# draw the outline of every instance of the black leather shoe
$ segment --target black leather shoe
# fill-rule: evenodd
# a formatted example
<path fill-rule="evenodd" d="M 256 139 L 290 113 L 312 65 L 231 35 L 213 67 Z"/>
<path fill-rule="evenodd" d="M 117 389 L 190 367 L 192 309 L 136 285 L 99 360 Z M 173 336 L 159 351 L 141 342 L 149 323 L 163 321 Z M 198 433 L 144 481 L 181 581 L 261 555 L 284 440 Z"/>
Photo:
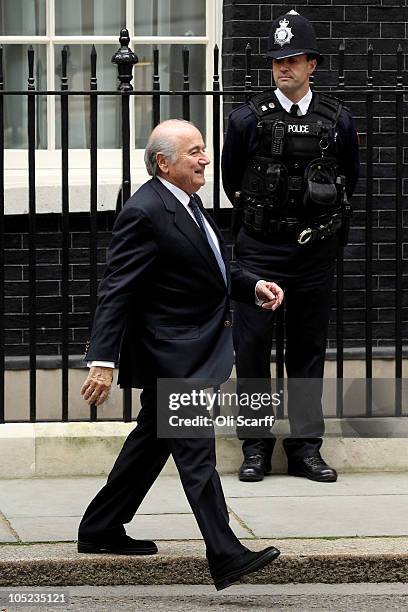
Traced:
<path fill-rule="evenodd" d="M 90 553 L 101 554 L 105 553 L 109 554 L 128 555 L 149 555 L 156 554 L 158 551 L 156 544 L 152 541 L 146 540 L 136 540 L 126 535 L 113 542 L 100 543 L 78 540 L 77 549 L 79 553 Z"/>
<path fill-rule="evenodd" d="M 279 556 L 280 552 L 276 547 L 269 547 L 259 552 L 247 551 L 231 559 L 220 569 L 210 569 L 217 591 L 224 589 L 236 582 L 243 576 L 252 573 L 261 569 Z"/>
<path fill-rule="evenodd" d="M 269 474 L 271 471 L 271 461 L 266 459 L 263 454 L 257 454 L 253 455 L 244 456 L 244 460 L 239 470 L 239 480 L 246 482 L 262 481 L 265 474 Z"/>
<path fill-rule="evenodd" d="M 335 482 L 337 479 L 337 474 L 336 470 L 332 468 L 324 461 L 319 452 L 317 454 L 294 461 L 288 460 L 288 474 L 290 475 L 304 477 L 315 481 L 324 482 Z"/>

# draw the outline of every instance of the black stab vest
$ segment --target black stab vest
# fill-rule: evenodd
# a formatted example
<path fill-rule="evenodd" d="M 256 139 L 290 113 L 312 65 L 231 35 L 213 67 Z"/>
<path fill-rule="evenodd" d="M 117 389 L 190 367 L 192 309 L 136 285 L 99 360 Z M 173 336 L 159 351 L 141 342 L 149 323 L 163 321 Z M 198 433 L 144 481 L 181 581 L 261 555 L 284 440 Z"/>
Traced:
<path fill-rule="evenodd" d="M 240 204 L 243 209 L 264 209 L 262 217 L 266 219 L 283 219 L 288 218 L 311 219 L 325 215 L 329 218 L 339 210 L 341 197 L 337 186 L 339 170 L 336 149 L 336 126 L 343 105 L 338 99 L 322 94 L 314 94 L 307 114 L 299 117 L 292 116 L 283 109 L 272 90 L 254 95 L 248 104 L 258 119 L 257 129 L 259 145 L 255 154 L 250 160 L 244 173 L 240 197 Z"/>

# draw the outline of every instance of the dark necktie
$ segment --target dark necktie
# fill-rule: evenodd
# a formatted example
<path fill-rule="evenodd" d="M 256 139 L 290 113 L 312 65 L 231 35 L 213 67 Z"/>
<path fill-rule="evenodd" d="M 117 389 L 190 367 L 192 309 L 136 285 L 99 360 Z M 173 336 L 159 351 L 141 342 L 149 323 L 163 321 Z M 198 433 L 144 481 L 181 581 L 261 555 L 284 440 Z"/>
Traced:
<path fill-rule="evenodd" d="M 225 264 L 220 253 L 215 245 L 213 240 L 207 228 L 201 211 L 198 204 L 193 195 L 190 197 L 190 201 L 188 205 L 192 211 L 201 231 L 206 239 L 216 259 L 225 282 L 227 284 Z"/>
<path fill-rule="evenodd" d="M 293 104 L 290 109 L 290 115 L 298 117 L 299 106 L 297 104 Z"/>

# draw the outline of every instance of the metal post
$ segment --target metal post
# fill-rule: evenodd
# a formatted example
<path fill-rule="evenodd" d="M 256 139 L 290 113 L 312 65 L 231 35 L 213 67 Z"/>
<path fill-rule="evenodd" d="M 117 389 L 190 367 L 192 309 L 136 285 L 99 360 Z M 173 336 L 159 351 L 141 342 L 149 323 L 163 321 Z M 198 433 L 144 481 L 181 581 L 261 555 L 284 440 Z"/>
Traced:
<path fill-rule="evenodd" d="M 133 90 L 131 83 L 133 67 L 138 61 L 137 57 L 129 47 L 130 40 L 128 30 L 124 27 L 120 33 L 119 41 L 121 46 L 112 58 L 112 63 L 117 64 L 118 70 L 118 78 L 120 82 L 118 89 L 122 95 L 122 200 L 122 206 L 130 198 L 131 192 L 130 153 L 130 125 L 129 102 L 129 92 Z M 132 420 L 132 398 L 130 389 L 125 389 L 123 393 L 123 419 L 127 422 Z"/>
<path fill-rule="evenodd" d="M 219 49 L 217 43 L 214 48 L 213 57 L 213 144 L 213 166 L 214 170 L 213 187 L 213 217 L 216 223 L 219 223 L 220 205 L 220 98 L 217 92 L 220 90 L 219 73 Z M 220 404 L 218 400 L 214 406 L 213 419 L 220 415 Z M 217 398 L 220 387 L 214 387 L 214 392 Z"/>
<path fill-rule="evenodd" d="M 366 296 L 365 347 L 366 373 L 366 416 L 372 416 L 372 322 L 373 316 L 372 274 L 373 272 L 372 260 L 373 236 L 373 221 L 372 217 L 373 203 L 373 94 L 370 90 L 373 86 L 373 46 L 370 44 L 368 48 L 367 81 L 367 100 L 366 111 L 367 125 L 366 148 L 366 217 L 365 221 L 366 231 L 366 242 L 365 246 L 366 262 L 365 278 Z"/>
<path fill-rule="evenodd" d="M 155 92 L 160 90 L 159 60 L 159 49 L 156 47 L 154 47 L 153 52 L 153 67 L 154 65 L 153 74 L 153 89 Z M 153 128 L 160 123 L 161 105 L 161 99 L 160 95 L 153 94 L 152 100 L 153 108 L 153 118 L 152 116 L 153 124 Z"/>
<path fill-rule="evenodd" d="M 338 85 L 340 89 L 344 89 L 344 78 L 345 56 L 345 45 L 343 40 L 339 45 L 338 62 Z"/>
<path fill-rule="evenodd" d="M 219 72 L 219 49 L 217 45 L 214 46 L 214 63 L 213 86 L 213 158 L 213 170 L 214 174 L 213 191 L 213 214 L 215 222 L 219 223 L 220 207 L 220 97 L 217 93 L 220 91 Z"/>
<path fill-rule="evenodd" d="M 98 194 L 97 177 L 97 159 L 98 155 L 97 144 L 97 121 L 98 97 L 91 93 L 90 96 L 90 321 L 92 322 L 94 317 L 97 301 L 97 207 L 97 198 Z M 91 71 L 90 88 L 91 92 L 97 91 L 97 78 L 96 74 L 97 56 L 95 47 L 93 44 L 91 54 Z M 97 421 L 97 409 L 94 403 L 90 410 L 90 421 Z"/>
<path fill-rule="evenodd" d="M 187 47 L 183 47 L 182 51 L 183 71 L 183 91 L 188 92 L 190 88 L 189 79 L 189 50 Z M 184 94 L 182 101 L 183 106 L 182 109 L 183 119 L 190 121 L 190 97 L 188 94 Z"/>
<path fill-rule="evenodd" d="M 395 416 L 402 416 L 402 344 L 403 340 L 402 331 L 403 293 L 403 165 L 404 126 L 403 105 L 403 51 L 400 43 L 397 49 L 397 72 L 396 113 L 396 233 L 395 276 L 396 280 L 395 293 Z"/>
<path fill-rule="evenodd" d="M 252 54 L 251 46 L 249 43 L 246 45 L 245 52 L 245 91 L 248 92 L 252 89 L 251 65 L 252 61 Z M 249 95 L 250 94 L 246 93 L 246 99 L 249 100 Z"/>
<path fill-rule="evenodd" d="M 69 358 L 69 250 L 69 185 L 68 166 L 69 162 L 68 158 L 69 138 L 69 97 L 63 93 L 68 90 L 67 68 L 68 50 L 67 46 L 64 46 L 61 55 L 62 68 L 61 73 L 61 159 L 62 181 L 62 245 L 61 254 L 62 258 L 61 283 L 61 296 L 62 300 L 61 317 L 62 339 L 61 348 L 62 356 L 62 421 L 68 421 L 68 414 L 69 404 L 68 400 Z"/>
<path fill-rule="evenodd" d="M 278 393 L 284 389 L 284 364 L 285 330 L 285 318 L 284 305 L 277 310 L 275 327 L 276 331 L 276 392 Z M 284 394 L 281 394 L 281 400 L 277 410 L 277 419 L 284 419 L 285 404 L 284 399 Z"/>
<path fill-rule="evenodd" d="M 3 49 L 0 45 L 0 423 L 4 423 L 5 415 L 5 343 L 4 306 L 5 302 L 4 297 L 5 290 L 4 275 L 4 266 L 5 262 L 4 255 L 4 196 L 4 98 L 2 94 L 4 88 L 3 77 Z"/>
<path fill-rule="evenodd" d="M 37 305 L 36 284 L 36 248 L 35 244 L 36 230 L 36 183 L 35 172 L 36 106 L 34 68 L 34 50 L 31 45 L 28 50 L 28 69 L 29 73 L 28 82 L 28 91 L 27 108 L 28 116 L 27 120 L 28 138 L 28 169 L 29 191 L 29 296 L 29 361 L 30 372 L 29 377 L 30 384 L 29 391 L 29 400 L 30 422 L 36 422 L 36 389 L 37 385 L 36 372 L 36 309 Z"/>
<path fill-rule="evenodd" d="M 340 419 L 343 415 L 343 393 L 344 383 L 343 379 L 344 373 L 344 249 L 340 247 L 337 254 L 336 271 L 336 365 L 336 416 Z M 338 84 L 339 88 L 344 89 L 344 64 L 345 46 L 343 41 L 339 44 L 338 67 Z"/>

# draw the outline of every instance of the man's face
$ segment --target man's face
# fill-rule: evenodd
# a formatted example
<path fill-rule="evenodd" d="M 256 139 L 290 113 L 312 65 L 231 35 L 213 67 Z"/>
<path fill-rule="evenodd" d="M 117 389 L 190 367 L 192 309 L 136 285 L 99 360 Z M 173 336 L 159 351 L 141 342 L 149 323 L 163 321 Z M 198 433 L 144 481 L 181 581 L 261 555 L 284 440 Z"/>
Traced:
<path fill-rule="evenodd" d="M 172 163 L 169 159 L 164 159 L 163 163 L 159 163 L 162 175 L 166 179 L 190 195 L 198 191 L 205 183 L 204 173 L 206 165 L 210 163 L 201 134 L 194 126 L 187 125 L 175 133 L 177 145 L 177 157 L 176 161 Z"/>
<path fill-rule="evenodd" d="M 306 54 L 295 56 L 279 60 L 273 58 L 272 65 L 273 76 L 277 86 L 285 95 L 291 99 L 300 96 L 299 99 L 305 95 L 309 87 L 309 81 L 310 75 L 314 72 L 317 63 L 316 59 L 312 59 L 308 60 Z"/>

